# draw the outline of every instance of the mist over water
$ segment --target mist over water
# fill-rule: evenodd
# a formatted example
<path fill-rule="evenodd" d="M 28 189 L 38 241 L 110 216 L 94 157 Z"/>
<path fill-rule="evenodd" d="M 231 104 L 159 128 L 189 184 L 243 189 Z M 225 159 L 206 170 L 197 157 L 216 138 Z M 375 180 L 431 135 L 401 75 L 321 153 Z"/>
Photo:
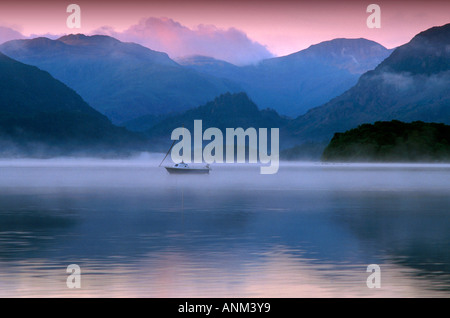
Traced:
<path fill-rule="evenodd" d="M 213 165 L 210 175 L 169 175 L 159 164 L 164 154 L 144 154 L 131 160 L 63 159 L 40 160 L 24 159 L 0 161 L 0 296 L 54 296 L 237 297 L 341 297 L 346 296 L 369 297 L 450 296 L 450 211 L 450 165 L 402 164 L 326 164 L 311 162 L 281 162 L 278 174 L 261 176 L 259 165 Z M 66 288 L 66 267 L 71 264 L 79 264 L 82 272 L 82 289 Z M 381 289 L 369 289 L 366 285 L 368 264 L 379 264 L 381 269 Z"/>

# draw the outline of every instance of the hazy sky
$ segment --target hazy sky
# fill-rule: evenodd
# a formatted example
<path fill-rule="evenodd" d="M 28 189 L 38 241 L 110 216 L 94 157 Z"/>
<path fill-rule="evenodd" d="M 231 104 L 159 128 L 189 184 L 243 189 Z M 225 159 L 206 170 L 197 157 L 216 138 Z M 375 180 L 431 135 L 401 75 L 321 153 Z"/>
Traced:
<path fill-rule="evenodd" d="M 277 56 L 289 54 L 305 48 L 312 44 L 339 37 L 354 38 L 362 37 L 376 41 L 389 48 L 406 43 L 417 33 L 433 26 L 442 25 L 450 22 L 450 0 L 408 1 L 379 0 L 369 1 L 346 1 L 324 0 L 309 1 L 297 0 L 293 1 L 283 0 L 274 1 L 258 0 L 148 0 L 144 1 L 132 0 L 123 1 L 111 0 L 106 1 L 90 0 L 55 1 L 51 0 L 37 1 L 25 0 L 12 2 L 0 2 L 0 25 L 16 30 L 27 36 L 41 34 L 92 33 L 101 29 L 105 33 L 113 35 L 121 34 L 123 40 L 129 39 L 147 45 L 174 46 L 178 40 L 178 48 L 168 47 L 175 53 L 188 39 L 197 43 L 187 48 L 187 53 L 192 54 L 191 50 L 207 51 L 219 41 L 225 42 L 231 55 L 234 45 L 248 45 L 247 50 L 257 58 L 272 54 Z M 66 25 L 67 16 L 66 9 L 71 2 L 80 5 L 82 17 L 81 29 L 69 29 Z M 381 29 L 369 29 L 365 23 L 369 15 L 366 11 L 367 6 L 373 2 L 381 7 Z M 154 31 L 158 25 L 158 33 Z"/>

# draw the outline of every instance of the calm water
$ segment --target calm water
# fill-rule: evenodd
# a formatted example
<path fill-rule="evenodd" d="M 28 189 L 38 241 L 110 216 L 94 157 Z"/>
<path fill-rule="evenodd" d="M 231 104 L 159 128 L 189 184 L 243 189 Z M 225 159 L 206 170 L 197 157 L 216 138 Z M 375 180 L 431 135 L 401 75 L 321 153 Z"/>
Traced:
<path fill-rule="evenodd" d="M 0 161 L 0 297 L 119 297 L 429 297 L 450 297 L 450 165 L 340 165 L 313 163 L 283 164 L 277 175 L 260 175 L 257 166 L 215 166 L 209 176 L 174 176 L 157 167 L 158 161 L 140 159 L 126 161 L 84 160 L 34 160 Z M 381 289 L 369 289 L 366 285 L 368 264 L 378 264 L 381 269 Z M 66 267 L 77 263 L 81 269 L 81 289 L 68 289 Z"/>

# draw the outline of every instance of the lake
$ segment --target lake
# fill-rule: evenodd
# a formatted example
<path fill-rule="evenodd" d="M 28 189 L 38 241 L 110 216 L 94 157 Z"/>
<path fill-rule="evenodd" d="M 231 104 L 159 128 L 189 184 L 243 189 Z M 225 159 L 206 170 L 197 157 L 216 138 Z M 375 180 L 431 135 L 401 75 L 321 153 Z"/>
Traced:
<path fill-rule="evenodd" d="M 277 175 L 261 175 L 257 165 L 213 165 L 210 175 L 170 175 L 162 168 L 158 167 L 160 156 L 147 155 L 130 160 L 63 159 L 41 160 L 0 160 L 0 297 L 450 297 L 450 164 L 353 164 L 281 163 Z M 69 289 L 66 282 L 70 274 L 65 269 L 75 263 L 81 270 L 81 288 Z M 369 264 L 379 264 L 380 288 L 368 288 L 366 282 L 371 272 L 366 272 Z"/>

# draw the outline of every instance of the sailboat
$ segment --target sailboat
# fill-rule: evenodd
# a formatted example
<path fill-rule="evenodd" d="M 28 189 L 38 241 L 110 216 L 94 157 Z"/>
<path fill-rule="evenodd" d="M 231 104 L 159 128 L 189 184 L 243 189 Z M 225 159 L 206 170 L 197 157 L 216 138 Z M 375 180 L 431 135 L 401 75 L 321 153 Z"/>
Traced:
<path fill-rule="evenodd" d="M 204 166 L 191 166 L 183 162 L 176 164 L 172 166 L 165 166 L 165 169 L 171 174 L 209 174 L 209 173 L 211 169 L 209 165 L 210 164 L 208 164 Z"/>
<path fill-rule="evenodd" d="M 176 163 L 170 166 L 164 166 L 165 169 L 171 174 L 209 174 L 209 173 L 211 169 L 209 165 L 210 164 L 202 165 L 190 165 L 182 161 L 181 163 Z M 167 157 L 173 146 L 175 142 L 174 140 L 166 155 L 162 161 L 159 166 L 159 168 Z"/>

